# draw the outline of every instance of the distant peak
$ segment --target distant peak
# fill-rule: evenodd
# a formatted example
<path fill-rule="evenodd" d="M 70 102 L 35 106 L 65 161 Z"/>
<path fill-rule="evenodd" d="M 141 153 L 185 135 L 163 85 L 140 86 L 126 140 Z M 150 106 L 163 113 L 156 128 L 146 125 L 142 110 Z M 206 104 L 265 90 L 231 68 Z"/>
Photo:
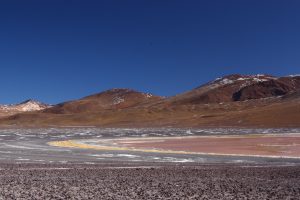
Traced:
<path fill-rule="evenodd" d="M 34 103 L 42 103 L 38 101 L 33 99 L 28 99 L 18 104 Z"/>
<path fill-rule="evenodd" d="M 22 102 L 18 104 L 17 104 L 6 105 L 0 106 L 1 109 L 4 109 L 8 111 L 21 112 L 32 111 L 36 111 L 45 109 L 51 107 L 51 105 L 48 105 L 36 100 L 32 99 L 28 99 L 28 100 Z"/>
<path fill-rule="evenodd" d="M 33 99 L 29 99 L 27 100 L 26 100 L 18 104 L 15 105 L 22 105 L 33 104 L 41 106 L 51 106 L 40 101 Z"/>

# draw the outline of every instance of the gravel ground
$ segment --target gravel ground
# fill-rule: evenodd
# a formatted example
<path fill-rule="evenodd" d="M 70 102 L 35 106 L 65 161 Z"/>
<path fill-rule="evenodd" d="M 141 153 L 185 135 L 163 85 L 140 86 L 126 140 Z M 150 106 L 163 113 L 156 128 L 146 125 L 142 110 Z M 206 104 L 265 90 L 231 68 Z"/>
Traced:
<path fill-rule="evenodd" d="M 300 199 L 300 166 L 249 166 L 227 165 L 208 165 L 190 166 L 176 165 L 152 166 L 140 167 L 136 166 L 92 165 L 59 165 L 1 164 L 0 189 L 0 199 L 109 199 L 113 200 L 118 199 L 122 200 L 129 199 L 168 199 L 172 200 L 181 199 L 285 199 Z"/>

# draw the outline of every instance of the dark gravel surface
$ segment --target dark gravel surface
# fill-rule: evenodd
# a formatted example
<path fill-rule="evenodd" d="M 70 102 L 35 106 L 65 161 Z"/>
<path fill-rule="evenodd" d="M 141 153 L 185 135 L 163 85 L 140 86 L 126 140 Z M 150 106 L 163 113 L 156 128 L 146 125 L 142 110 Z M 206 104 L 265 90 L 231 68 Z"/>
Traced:
<path fill-rule="evenodd" d="M 190 165 L 186 166 L 180 165 L 147 166 L 143 167 L 127 165 L 49 165 L 24 164 L 0 164 L 0 199 L 112 199 L 118 199 L 122 200 L 129 199 L 168 199 L 172 200 L 181 199 L 285 199 L 300 199 L 300 166 L 252 166 L 230 165 L 200 165 L 196 166 Z"/>

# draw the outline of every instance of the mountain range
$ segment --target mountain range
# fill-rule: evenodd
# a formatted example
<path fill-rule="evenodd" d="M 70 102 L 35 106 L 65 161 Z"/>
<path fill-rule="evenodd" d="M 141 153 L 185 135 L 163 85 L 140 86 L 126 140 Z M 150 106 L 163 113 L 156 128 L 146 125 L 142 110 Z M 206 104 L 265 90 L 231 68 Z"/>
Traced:
<path fill-rule="evenodd" d="M 112 89 L 76 100 L 66 102 L 51 106 L 35 101 L 31 100 L 15 105 L 0 106 L 0 111 L 1 115 L 0 122 L 0 126 L 30 126 L 34 127 L 47 126 L 91 126 L 114 127 L 156 127 L 161 126 L 184 127 L 257 127 L 300 127 L 300 75 L 295 75 L 279 77 L 264 74 L 252 75 L 246 75 L 234 74 L 218 78 L 208 83 L 186 92 L 172 97 L 162 97 L 147 93 L 140 92 L 130 89 Z"/>

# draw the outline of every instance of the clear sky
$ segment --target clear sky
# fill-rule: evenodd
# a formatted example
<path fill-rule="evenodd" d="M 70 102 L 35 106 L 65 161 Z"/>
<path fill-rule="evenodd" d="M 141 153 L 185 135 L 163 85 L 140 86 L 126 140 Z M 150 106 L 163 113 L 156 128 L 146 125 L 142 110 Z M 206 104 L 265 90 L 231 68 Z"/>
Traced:
<path fill-rule="evenodd" d="M 2 0 L 0 4 L 0 65 L 1 69 L 0 90 L 0 103 L 16 103 L 29 98 L 37 99 L 49 103 L 55 103 L 78 98 L 112 88 L 131 88 L 160 95 L 169 96 L 189 90 L 217 77 L 233 73 L 251 74 L 264 73 L 276 75 L 300 74 L 300 0 L 294 0 L 133 0 L 84 0 L 80 1 L 62 0 Z"/>

